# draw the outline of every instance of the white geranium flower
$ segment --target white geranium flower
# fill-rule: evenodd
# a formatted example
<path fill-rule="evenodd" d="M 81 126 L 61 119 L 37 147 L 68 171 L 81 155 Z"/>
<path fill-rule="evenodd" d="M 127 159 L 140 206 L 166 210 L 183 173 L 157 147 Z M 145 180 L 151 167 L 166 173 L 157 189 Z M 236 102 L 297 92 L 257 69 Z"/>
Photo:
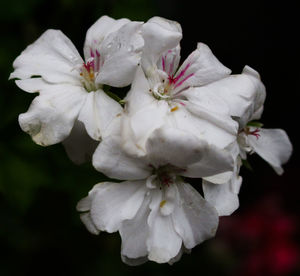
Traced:
<path fill-rule="evenodd" d="M 80 143 L 85 128 L 89 136 L 98 142 L 110 123 L 122 109 L 120 105 L 104 93 L 103 84 L 118 87 L 129 85 L 132 80 L 140 58 L 143 42 L 142 38 L 138 33 L 141 26 L 141 22 L 131 22 L 127 19 L 115 20 L 104 15 L 88 30 L 84 46 L 84 52 L 85 62 L 81 57 L 71 41 L 59 30 L 48 30 L 36 41 L 32 45 L 28 46 L 14 62 L 14 72 L 10 75 L 10 79 L 17 79 L 16 84 L 26 92 L 39 92 L 39 96 L 34 99 L 28 111 L 19 116 L 19 122 L 22 129 L 31 135 L 32 139 L 38 144 L 46 146 L 65 141 L 65 146 L 75 161 L 81 162 L 84 152 L 77 152 L 83 148 L 77 146 L 76 142 Z M 76 129 L 72 131 L 74 124 Z"/>
<path fill-rule="evenodd" d="M 153 131 L 146 143 L 146 155 L 140 158 L 134 157 L 123 151 L 119 135 L 107 137 L 98 147 L 93 158 L 93 166 L 113 179 L 128 180 L 120 183 L 111 183 L 107 182 L 98 184 L 92 189 L 87 197 L 80 201 L 77 208 L 82 212 L 81 218 L 90 232 L 97 234 L 101 231 L 114 232 L 119 231 L 122 239 L 122 246 L 121 253 L 123 261 L 129 264 L 138 264 L 149 259 L 158 263 L 173 262 L 179 259 L 185 249 L 189 250 L 204 240 L 214 236 L 218 223 L 218 215 L 214 207 L 205 201 L 198 192 L 185 182 L 181 176 L 194 177 L 203 177 L 232 170 L 233 162 L 231 155 L 227 151 L 222 151 L 195 136 L 180 130 L 163 127 Z"/>
<path fill-rule="evenodd" d="M 281 129 L 267 129 L 261 128 L 261 124 L 254 125 L 251 121 L 260 119 L 263 110 L 263 106 L 266 95 L 265 88 L 258 73 L 250 67 L 246 66 L 241 75 L 230 76 L 210 85 L 211 92 L 223 98 L 229 106 L 231 115 L 239 122 L 240 128 L 236 141 L 231 144 L 227 149 L 230 150 L 235 161 L 235 168 L 231 179 L 227 181 L 223 174 L 205 178 L 203 182 L 203 188 L 205 199 L 213 205 L 217 209 L 220 216 L 229 215 L 237 209 L 239 205 L 238 194 L 243 179 L 238 175 L 242 159 L 247 159 L 247 153 L 256 153 L 271 165 L 278 174 L 283 174 L 282 165 L 287 162 L 291 155 L 292 151 L 292 145 L 285 131 Z"/>
<path fill-rule="evenodd" d="M 178 69 L 180 54 L 179 42 L 182 36 L 180 25 L 175 22 L 156 17 L 143 24 L 142 33 L 145 42 L 141 62 L 143 70 L 138 70 L 131 89 L 126 98 L 126 114 L 123 118 L 124 131 L 123 136 L 126 150 L 131 153 L 137 152 L 142 155 L 145 150 L 145 144 L 151 132 L 165 124 L 191 133 L 220 148 L 224 148 L 235 140 L 238 129 L 237 123 L 230 116 L 228 107 L 220 97 L 216 96 L 207 89 L 198 89 L 226 77 L 230 74 L 230 70 L 220 63 L 205 44 L 199 43 L 197 48 L 183 63 Z M 127 139 L 128 131 L 133 139 L 129 141 Z M 194 101 L 195 94 L 199 95 L 199 101 Z"/>

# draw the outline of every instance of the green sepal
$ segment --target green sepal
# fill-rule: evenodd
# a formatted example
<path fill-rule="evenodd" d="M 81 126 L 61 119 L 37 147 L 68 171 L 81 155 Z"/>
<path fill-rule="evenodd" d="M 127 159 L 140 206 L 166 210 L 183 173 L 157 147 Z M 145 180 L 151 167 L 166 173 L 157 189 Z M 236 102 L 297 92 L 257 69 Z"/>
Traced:
<path fill-rule="evenodd" d="M 247 126 L 251 127 L 255 127 L 260 128 L 264 125 L 263 124 L 257 121 L 250 121 L 252 122 L 248 122 L 247 125 Z"/>
<path fill-rule="evenodd" d="M 115 94 L 109 91 L 105 91 L 106 94 L 113 99 L 119 103 L 119 104 L 124 105 L 125 103 L 126 102 Z"/>
<path fill-rule="evenodd" d="M 253 171 L 253 169 L 251 165 L 247 159 L 242 159 L 242 165 L 246 166 L 244 167 L 251 171 Z"/>

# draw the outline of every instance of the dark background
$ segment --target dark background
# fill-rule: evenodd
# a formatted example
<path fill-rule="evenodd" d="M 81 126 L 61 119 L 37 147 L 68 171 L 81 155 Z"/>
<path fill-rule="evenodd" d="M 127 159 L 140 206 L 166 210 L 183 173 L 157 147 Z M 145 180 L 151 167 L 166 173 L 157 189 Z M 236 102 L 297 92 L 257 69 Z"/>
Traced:
<path fill-rule="evenodd" d="M 1 29 L 0 58 L 0 234 L 0 275 L 181 275 L 185 273 L 195 273 L 205 275 L 299 275 L 299 220 L 299 149 L 297 143 L 299 139 L 299 58 L 299 45 L 296 40 L 299 36 L 299 17 L 296 7 L 287 1 L 281 1 L 277 4 L 273 1 L 241 1 L 237 3 L 225 0 L 223 4 L 211 1 L 161 1 L 131 0 L 125 1 L 91 0 L 87 1 L 55 0 L 23 0 L 1 1 L 0 18 Z M 266 162 L 253 155 L 250 160 L 254 171 L 241 170 L 244 180 L 240 195 L 240 208 L 232 216 L 221 219 L 219 229 L 215 238 L 194 248 L 191 254 L 183 256 L 181 261 L 172 266 L 149 263 L 138 267 L 128 267 L 120 261 L 120 239 L 118 234 L 101 233 L 99 237 L 91 235 L 83 226 L 75 209 L 77 201 L 87 194 L 93 185 L 103 180 L 103 176 L 95 171 L 90 164 L 75 166 L 67 157 L 61 144 L 44 148 L 33 143 L 28 135 L 22 132 L 17 121 L 18 114 L 26 111 L 34 96 L 20 91 L 12 81 L 8 81 L 13 61 L 27 45 L 33 42 L 48 28 L 61 29 L 73 42 L 81 53 L 86 31 L 98 18 L 105 14 L 117 18 L 126 17 L 132 20 L 146 21 L 155 15 L 178 21 L 183 28 L 182 60 L 195 48 L 198 41 L 208 44 L 220 61 L 236 73 L 240 73 L 246 64 L 259 71 L 268 91 L 262 121 L 266 128 L 282 128 L 286 130 L 294 146 L 293 156 L 286 166 L 284 175 L 279 178 Z"/>

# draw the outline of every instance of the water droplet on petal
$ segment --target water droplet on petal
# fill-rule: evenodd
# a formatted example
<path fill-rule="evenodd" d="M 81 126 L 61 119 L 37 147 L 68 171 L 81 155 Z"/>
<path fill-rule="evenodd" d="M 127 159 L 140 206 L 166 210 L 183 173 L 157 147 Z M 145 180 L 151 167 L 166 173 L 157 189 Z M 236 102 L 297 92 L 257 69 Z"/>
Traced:
<path fill-rule="evenodd" d="M 122 45 L 121 43 L 118 43 L 117 48 L 120 49 Z"/>
<path fill-rule="evenodd" d="M 134 46 L 132 45 L 130 45 L 127 50 L 129 51 L 127 52 L 132 52 L 134 50 Z"/>
<path fill-rule="evenodd" d="M 111 48 L 113 44 L 114 43 L 109 43 L 107 46 L 107 48 Z"/>

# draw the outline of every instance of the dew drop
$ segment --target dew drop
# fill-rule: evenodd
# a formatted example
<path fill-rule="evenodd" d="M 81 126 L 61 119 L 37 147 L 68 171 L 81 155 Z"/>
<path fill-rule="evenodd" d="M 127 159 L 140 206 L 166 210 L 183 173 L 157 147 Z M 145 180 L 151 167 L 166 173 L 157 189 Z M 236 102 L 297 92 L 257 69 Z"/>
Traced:
<path fill-rule="evenodd" d="M 113 44 L 114 43 L 109 43 L 107 46 L 107 48 L 111 48 Z"/>
<path fill-rule="evenodd" d="M 132 45 L 130 45 L 127 50 L 129 51 L 127 52 L 132 52 L 134 50 L 134 46 Z"/>

